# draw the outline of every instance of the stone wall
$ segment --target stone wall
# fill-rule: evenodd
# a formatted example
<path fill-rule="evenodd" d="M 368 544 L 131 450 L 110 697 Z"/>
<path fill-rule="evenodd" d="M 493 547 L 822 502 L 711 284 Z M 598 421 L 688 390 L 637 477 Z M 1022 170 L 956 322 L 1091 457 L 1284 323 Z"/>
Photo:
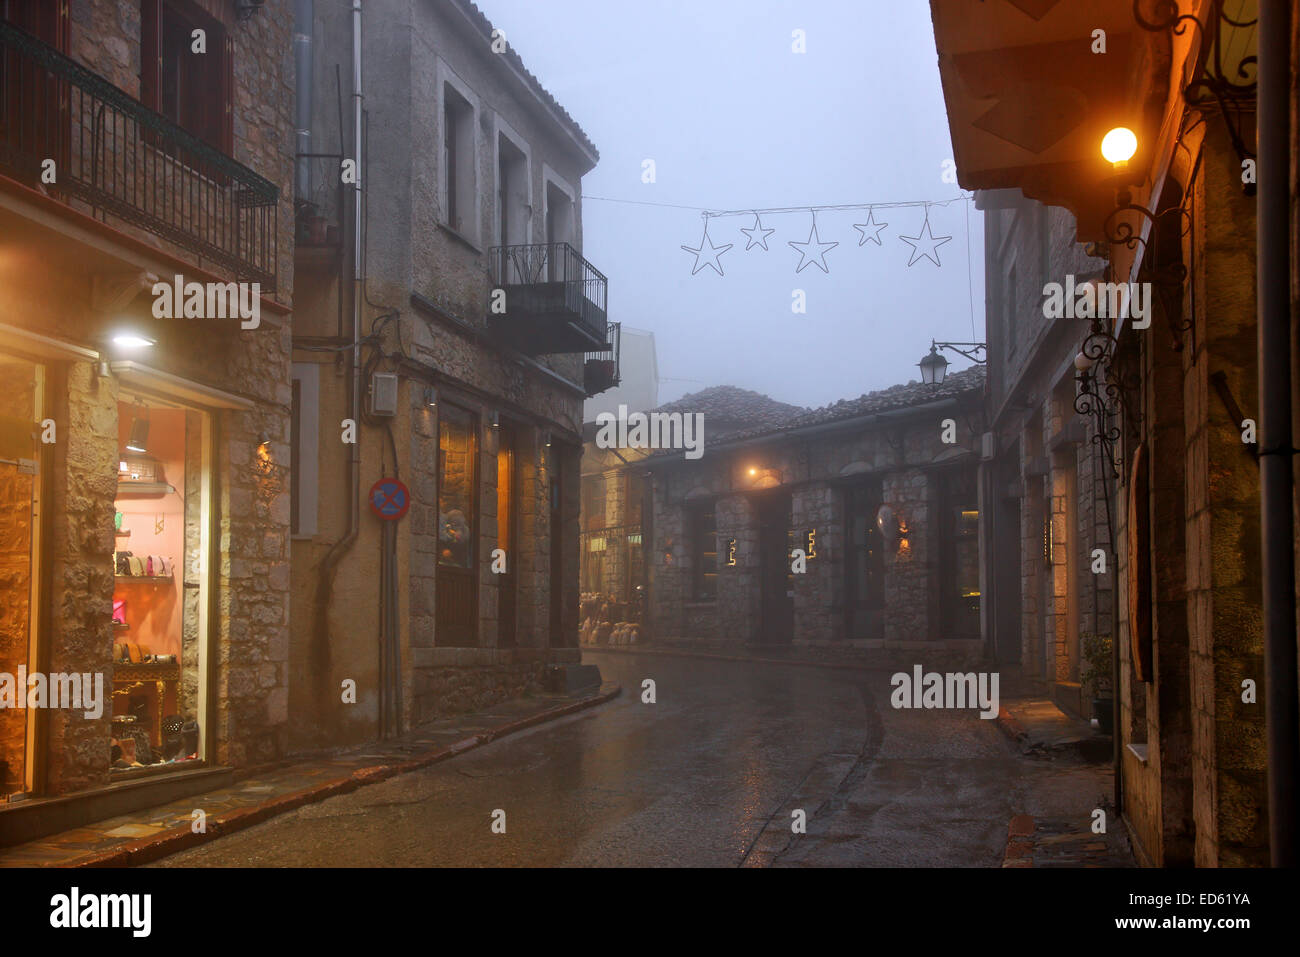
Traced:
<path fill-rule="evenodd" d="M 945 468 L 976 468 L 975 437 L 967 428 L 982 401 L 979 393 L 967 394 L 960 409 L 921 414 L 883 426 L 848 427 L 829 435 L 780 438 L 747 447 L 729 448 L 694 461 L 662 456 L 648 460 L 653 480 L 653 541 L 648 546 L 650 636 L 656 641 L 721 646 L 759 642 L 763 639 L 762 566 L 758 496 L 768 489 L 788 489 L 791 495 L 787 527 L 796 532 L 795 547 L 806 548 L 806 532 L 816 530 L 817 554 L 793 580 L 794 613 L 791 643 L 806 649 L 845 648 L 845 488 L 856 481 L 873 477 L 881 480 L 883 502 L 890 505 L 906 528 L 897 548 L 885 550 L 883 583 L 885 603 L 883 640 L 853 642 L 853 650 L 918 643 L 957 648 L 978 642 L 953 642 L 944 634 L 938 609 L 941 596 L 940 515 L 934 476 Z M 698 601 L 693 595 L 693 521 L 698 509 L 711 505 L 715 515 L 719 568 L 716 600 Z M 941 420 L 952 416 L 960 424 L 956 447 L 941 443 Z M 736 565 L 726 566 L 728 542 L 735 539 Z"/>

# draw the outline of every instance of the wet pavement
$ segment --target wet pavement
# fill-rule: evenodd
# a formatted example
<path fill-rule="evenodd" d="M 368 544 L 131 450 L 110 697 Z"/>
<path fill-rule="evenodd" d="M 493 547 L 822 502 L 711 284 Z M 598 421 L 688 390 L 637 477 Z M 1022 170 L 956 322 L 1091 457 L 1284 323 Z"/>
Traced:
<path fill-rule="evenodd" d="M 889 674 L 659 656 L 586 652 L 583 659 L 599 665 L 605 680 L 622 684 L 623 696 L 599 707 L 520 733 L 449 760 L 292 811 L 264 823 L 157 862 L 158 866 L 1002 866 L 1009 819 L 1022 812 L 1086 827 L 1090 811 L 1111 786 L 1104 766 L 1024 758 L 996 726 L 973 711 L 895 710 L 889 706 Z M 657 703 L 642 703 L 642 681 L 654 679 Z M 792 834 L 793 811 L 807 815 L 807 834 Z M 504 811 L 505 833 L 494 833 L 493 822 Z"/>

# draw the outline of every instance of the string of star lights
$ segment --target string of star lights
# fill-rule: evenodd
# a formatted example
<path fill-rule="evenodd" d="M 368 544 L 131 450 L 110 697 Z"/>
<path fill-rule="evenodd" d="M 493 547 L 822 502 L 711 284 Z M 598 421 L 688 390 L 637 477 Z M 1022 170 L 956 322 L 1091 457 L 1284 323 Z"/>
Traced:
<path fill-rule="evenodd" d="M 721 257 L 737 244 L 730 242 L 717 242 L 722 233 L 713 221 L 731 217 L 744 217 L 749 224 L 738 228 L 745 239 L 744 251 L 770 252 L 769 239 L 777 230 L 775 226 L 765 225 L 764 218 L 792 214 L 809 217 L 809 231 L 805 240 L 787 240 L 785 244 L 800 255 L 794 265 L 796 274 L 812 265 L 829 274 L 827 254 L 841 244 L 838 240 L 823 238 L 817 219 L 819 212 L 866 211 L 865 222 L 852 224 L 858 234 L 855 248 L 872 243 L 883 249 L 885 245 L 882 234 L 891 224 L 878 215 L 877 211 L 921 209 L 922 220 L 914 235 L 906 235 L 899 228 L 896 239 L 910 247 L 907 268 L 927 259 L 935 267 L 942 267 L 939 248 L 953 239 L 952 235 L 935 235 L 930 218 L 931 209 L 959 202 L 966 204 L 971 197 L 962 196 L 944 200 L 924 200 L 812 206 L 757 208 L 723 210 L 664 203 L 585 196 L 591 200 L 692 210 L 700 213 L 703 223 L 702 237 L 696 245 L 680 245 L 681 249 L 694 257 L 691 269 L 692 277 L 708 267 L 723 277 Z M 967 239 L 969 244 L 969 210 L 967 206 Z M 903 217 L 891 214 L 890 219 L 897 220 Z"/>

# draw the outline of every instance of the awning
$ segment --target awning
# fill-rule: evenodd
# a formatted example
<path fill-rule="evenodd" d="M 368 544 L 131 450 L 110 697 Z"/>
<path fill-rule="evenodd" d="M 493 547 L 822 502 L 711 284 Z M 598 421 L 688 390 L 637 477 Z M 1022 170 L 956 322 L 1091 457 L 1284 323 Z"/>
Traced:
<path fill-rule="evenodd" d="M 1111 165 L 1099 153 L 1104 133 L 1120 125 L 1137 133 L 1139 148 L 1129 167 L 1146 175 L 1146 186 L 1134 191 L 1138 202 L 1162 179 L 1177 131 L 1167 129 L 1167 119 L 1181 94 L 1181 83 L 1173 83 L 1175 62 L 1181 66 L 1196 42 L 1197 31 L 1146 30 L 1137 25 L 1133 0 L 930 0 L 935 36 L 959 184 L 972 191 L 1017 188 L 1030 198 L 1072 210 L 1077 220 L 1079 241 L 1104 241 L 1106 219 L 1116 207 Z"/>
<path fill-rule="evenodd" d="M 141 389 L 209 408 L 245 410 L 254 408 L 256 404 L 253 400 L 182 377 L 143 365 L 133 360 L 113 361 L 109 367 L 124 385 Z"/>

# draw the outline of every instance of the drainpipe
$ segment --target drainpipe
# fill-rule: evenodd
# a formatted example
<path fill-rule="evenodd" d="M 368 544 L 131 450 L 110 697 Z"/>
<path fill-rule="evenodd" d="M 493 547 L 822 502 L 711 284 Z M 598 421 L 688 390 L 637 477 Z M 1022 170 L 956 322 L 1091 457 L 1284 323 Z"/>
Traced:
<path fill-rule="evenodd" d="M 353 273 L 352 292 L 353 324 L 349 357 L 350 373 L 349 416 L 359 429 L 362 367 L 360 352 L 363 271 L 362 250 L 363 224 L 362 220 L 361 89 L 361 1 L 352 0 L 352 67 L 354 119 L 353 154 L 356 170 L 356 181 L 353 187 Z M 334 581 L 339 563 L 355 542 L 359 534 L 360 500 L 360 431 L 351 445 L 347 469 L 347 490 L 348 533 L 333 545 L 321 561 L 314 612 L 312 668 L 320 701 L 328 691 L 330 663 L 328 610 L 332 602 Z"/>
<path fill-rule="evenodd" d="M 1297 716 L 1297 657 L 1296 638 L 1291 387 L 1290 242 L 1290 146 L 1289 79 L 1292 30 L 1290 0 L 1261 0 L 1259 7 L 1258 68 L 1257 330 L 1260 408 L 1260 475 L 1263 609 L 1265 632 L 1265 661 L 1270 858 L 1273 867 L 1294 867 L 1297 863 L 1295 826 L 1297 754 L 1300 749 L 1300 727 Z"/>
<path fill-rule="evenodd" d="M 295 0 L 293 37 L 296 69 L 296 104 L 295 115 L 297 159 L 295 189 L 295 198 L 299 200 L 307 199 L 310 191 L 309 160 L 302 155 L 311 152 L 311 132 L 314 85 L 313 54 L 314 0 Z"/>

